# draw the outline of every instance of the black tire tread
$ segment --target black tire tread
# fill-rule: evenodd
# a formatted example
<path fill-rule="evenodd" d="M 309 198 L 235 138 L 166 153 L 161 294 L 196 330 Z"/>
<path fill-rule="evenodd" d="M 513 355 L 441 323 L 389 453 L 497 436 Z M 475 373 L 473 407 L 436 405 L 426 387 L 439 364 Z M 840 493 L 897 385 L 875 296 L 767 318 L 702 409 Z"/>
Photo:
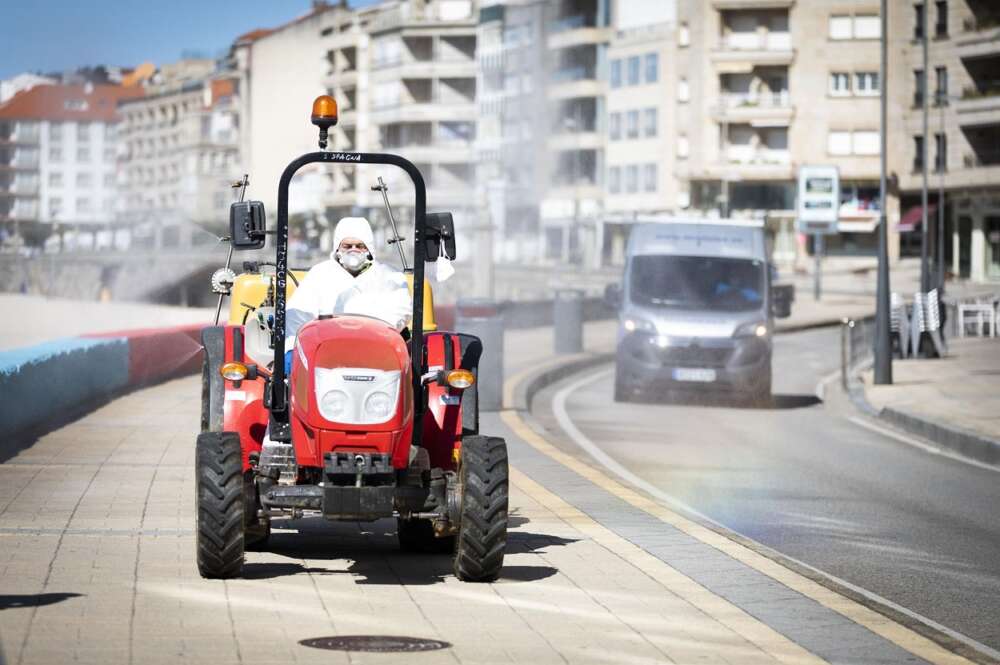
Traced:
<path fill-rule="evenodd" d="M 462 496 L 461 520 L 455 548 L 454 571 L 459 580 L 470 582 L 491 582 L 498 578 L 502 568 L 507 536 L 509 492 L 509 469 L 506 443 L 502 438 L 479 436 L 463 437 L 460 476 Z"/>
<path fill-rule="evenodd" d="M 224 579 L 240 576 L 243 567 L 245 543 L 243 471 L 242 467 L 240 438 L 238 434 L 229 432 L 204 432 L 198 435 L 196 450 L 197 516 L 197 561 L 199 572 L 203 577 Z"/>

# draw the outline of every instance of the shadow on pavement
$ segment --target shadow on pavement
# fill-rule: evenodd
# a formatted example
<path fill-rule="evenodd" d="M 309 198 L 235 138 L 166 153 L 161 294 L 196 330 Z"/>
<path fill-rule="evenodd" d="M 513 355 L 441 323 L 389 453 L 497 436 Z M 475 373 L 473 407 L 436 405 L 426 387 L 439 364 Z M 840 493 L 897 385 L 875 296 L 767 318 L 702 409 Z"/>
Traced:
<path fill-rule="evenodd" d="M 653 405 L 678 405 L 711 408 L 730 408 L 746 410 L 787 410 L 811 407 L 822 402 L 815 394 L 772 394 L 768 400 L 754 401 L 736 396 L 705 393 L 667 393 L 657 395 L 642 395 L 634 398 L 630 401 L 638 404 Z"/>
<path fill-rule="evenodd" d="M 399 551 L 394 518 L 361 525 L 360 534 L 357 523 L 328 522 L 319 517 L 298 520 L 284 528 L 275 528 L 267 545 L 261 551 L 298 561 L 253 561 L 253 553 L 244 566 L 243 577 L 247 579 L 268 579 L 303 574 L 326 575 L 350 574 L 360 585 L 426 585 L 440 583 L 453 575 L 451 554 L 409 553 Z M 507 537 L 507 551 L 509 555 L 538 553 L 547 548 L 570 545 L 577 540 L 552 535 L 510 530 Z M 557 574 L 557 569 L 547 565 L 504 565 L 500 579 L 509 583 L 538 581 Z M 528 518 L 512 515 L 511 525 L 528 524 Z M 321 564 L 328 561 L 341 563 L 326 567 Z"/>
<path fill-rule="evenodd" d="M 60 592 L 56 593 L 27 594 L 15 595 L 0 595 L 0 610 L 45 606 L 55 604 L 73 598 L 82 596 L 84 594 Z"/>

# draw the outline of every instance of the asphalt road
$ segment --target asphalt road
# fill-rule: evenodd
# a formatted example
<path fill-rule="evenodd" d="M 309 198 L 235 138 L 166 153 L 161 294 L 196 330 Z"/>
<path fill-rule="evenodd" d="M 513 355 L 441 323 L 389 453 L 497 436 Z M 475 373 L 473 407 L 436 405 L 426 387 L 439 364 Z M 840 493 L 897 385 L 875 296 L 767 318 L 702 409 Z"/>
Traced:
<path fill-rule="evenodd" d="M 732 404 L 704 405 L 695 401 L 617 404 L 612 401 L 613 366 L 609 365 L 550 387 L 536 398 L 534 416 L 569 450 L 588 455 L 558 423 L 552 401 L 561 393 L 566 415 L 582 435 L 628 471 L 665 494 L 745 536 L 874 593 L 990 647 L 1000 650 L 1000 473 L 971 466 L 911 446 L 848 421 L 853 412 L 821 403 L 813 396 L 817 382 L 837 367 L 838 332 L 826 329 L 779 336 L 775 343 L 774 374 L 775 405 L 765 409 L 742 408 Z"/>

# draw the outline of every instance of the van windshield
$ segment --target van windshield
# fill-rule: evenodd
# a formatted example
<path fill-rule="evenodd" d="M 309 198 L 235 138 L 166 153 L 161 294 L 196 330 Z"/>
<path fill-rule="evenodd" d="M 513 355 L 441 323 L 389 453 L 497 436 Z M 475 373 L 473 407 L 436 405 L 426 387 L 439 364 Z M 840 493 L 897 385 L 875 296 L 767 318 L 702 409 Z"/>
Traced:
<path fill-rule="evenodd" d="M 686 309 L 721 311 L 749 311 L 758 309 L 763 305 L 764 285 L 764 262 L 757 260 L 708 257 L 643 255 L 632 258 L 630 280 L 630 297 L 635 304 Z"/>

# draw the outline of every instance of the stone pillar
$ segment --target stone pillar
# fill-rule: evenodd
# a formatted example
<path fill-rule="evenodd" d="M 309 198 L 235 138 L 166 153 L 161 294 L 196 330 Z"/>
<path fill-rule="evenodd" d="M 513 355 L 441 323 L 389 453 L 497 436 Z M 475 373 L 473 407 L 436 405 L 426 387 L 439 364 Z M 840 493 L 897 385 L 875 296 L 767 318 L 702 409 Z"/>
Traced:
<path fill-rule="evenodd" d="M 970 280 L 974 282 L 981 282 L 985 281 L 986 273 L 986 248 L 984 226 L 984 215 L 980 212 L 975 212 L 972 218 L 972 226 L 970 246 Z"/>

